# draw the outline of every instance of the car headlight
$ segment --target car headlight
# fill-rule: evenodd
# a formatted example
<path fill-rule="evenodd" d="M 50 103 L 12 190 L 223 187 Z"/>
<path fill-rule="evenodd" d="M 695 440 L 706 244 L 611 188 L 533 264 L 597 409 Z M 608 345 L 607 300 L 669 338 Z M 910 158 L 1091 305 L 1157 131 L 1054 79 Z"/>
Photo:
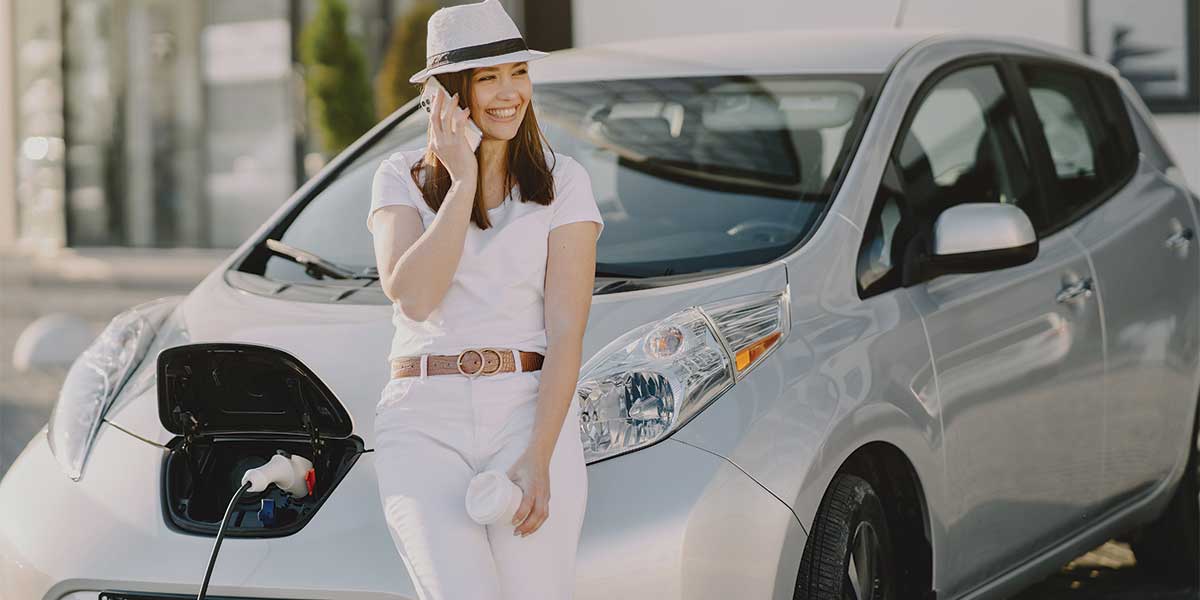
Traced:
<path fill-rule="evenodd" d="M 753 294 L 684 309 L 660 320 L 642 325 L 612 341 L 583 365 L 575 396 L 580 408 L 580 430 L 587 464 L 648 446 L 676 431 L 738 381 L 780 344 L 789 331 L 789 289 L 783 291 Z"/>
<path fill-rule="evenodd" d="M 141 304 L 116 315 L 95 340 L 73 363 L 69 369 L 49 419 L 47 434 L 49 448 L 67 475 L 76 482 L 80 479 L 83 467 L 102 418 L 128 378 L 144 357 L 163 321 L 177 305 L 182 296 L 169 296 Z"/>

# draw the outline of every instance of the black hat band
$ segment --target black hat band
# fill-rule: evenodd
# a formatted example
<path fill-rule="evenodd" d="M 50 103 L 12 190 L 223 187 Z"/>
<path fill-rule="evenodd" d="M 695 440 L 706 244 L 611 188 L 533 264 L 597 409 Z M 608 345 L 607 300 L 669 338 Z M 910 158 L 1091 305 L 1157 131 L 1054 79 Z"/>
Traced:
<path fill-rule="evenodd" d="M 435 55 L 427 59 L 427 70 L 448 64 L 501 55 L 519 51 L 528 50 L 525 39 L 518 37 L 478 45 L 459 48 Z"/>

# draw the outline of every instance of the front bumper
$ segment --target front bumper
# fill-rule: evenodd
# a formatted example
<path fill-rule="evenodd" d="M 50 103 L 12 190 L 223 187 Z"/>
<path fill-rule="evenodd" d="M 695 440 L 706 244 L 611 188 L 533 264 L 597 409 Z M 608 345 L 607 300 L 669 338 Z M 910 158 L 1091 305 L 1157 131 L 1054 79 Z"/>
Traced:
<path fill-rule="evenodd" d="M 589 502 L 578 555 L 576 599 L 581 600 L 620 598 L 690 599 L 765 598 L 791 600 L 805 534 L 789 509 L 725 459 L 670 438 L 651 447 L 589 466 Z M 58 600 L 94 597 L 101 589 L 195 595 L 202 580 L 214 539 L 169 530 L 162 514 L 159 481 L 164 451 L 105 423 L 99 432 L 82 479 L 75 483 L 63 474 L 48 448 L 44 429 L 33 438 L 0 482 L 0 598 Z M 208 588 L 211 596 L 367 599 L 417 598 L 387 530 L 379 501 L 372 453 L 363 454 L 309 524 L 294 535 L 278 538 L 224 539 Z"/>

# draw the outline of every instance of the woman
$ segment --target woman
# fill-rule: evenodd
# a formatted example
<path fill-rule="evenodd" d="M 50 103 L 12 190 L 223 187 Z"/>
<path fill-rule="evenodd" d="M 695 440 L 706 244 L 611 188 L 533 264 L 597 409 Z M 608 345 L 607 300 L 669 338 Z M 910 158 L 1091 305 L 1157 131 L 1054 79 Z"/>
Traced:
<path fill-rule="evenodd" d="M 516 27 L 497 0 L 437 10 L 428 23 L 428 66 L 409 80 L 418 84 L 436 76 L 446 90 L 433 100 L 427 148 L 392 154 L 375 173 L 369 222 L 383 289 L 393 303 L 396 332 L 389 358 L 393 372 L 375 411 L 376 461 L 381 500 L 392 538 L 422 600 L 569 599 L 574 589 L 575 556 L 587 499 L 587 480 L 574 391 L 580 369 L 582 338 L 590 307 L 597 239 L 603 227 L 587 174 L 576 160 L 544 149 L 532 106 L 528 62 L 547 55 L 527 49 Z M 466 489 L 473 476 L 488 470 L 502 470 L 520 489 L 521 501 L 511 522 L 478 525 L 465 510 Z M 473 152 L 465 132 L 470 118 L 484 134 Z"/>

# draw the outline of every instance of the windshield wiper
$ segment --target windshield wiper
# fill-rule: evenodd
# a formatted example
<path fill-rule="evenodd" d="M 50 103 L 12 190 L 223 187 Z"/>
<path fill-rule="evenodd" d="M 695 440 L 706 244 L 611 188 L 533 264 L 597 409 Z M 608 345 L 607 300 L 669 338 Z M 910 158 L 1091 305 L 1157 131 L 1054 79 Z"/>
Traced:
<path fill-rule="evenodd" d="M 266 239 L 265 243 L 268 249 L 275 254 L 288 259 L 304 267 L 306 274 L 316 279 L 322 279 L 326 277 L 334 279 L 378 279 L 377 267 L 370 267 L 359 272 L 327 260 L 311 252 L 294 247 L 275 239 Z"/>

